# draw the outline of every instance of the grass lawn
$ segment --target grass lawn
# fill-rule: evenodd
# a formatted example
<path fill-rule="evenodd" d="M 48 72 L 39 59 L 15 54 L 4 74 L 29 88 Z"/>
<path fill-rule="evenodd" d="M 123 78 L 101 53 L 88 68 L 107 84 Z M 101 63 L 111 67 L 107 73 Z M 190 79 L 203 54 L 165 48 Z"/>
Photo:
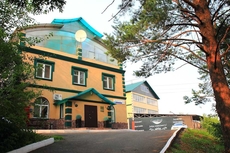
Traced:
<path fill-rule="evenodd" d="M 184 129 L 184 130 L 180 132 L 178 136 L 166 152 L 167 153 L 224 153 L 224 145 L 214 137 L 207 132 L 206 130 L 188 129 Z"/>

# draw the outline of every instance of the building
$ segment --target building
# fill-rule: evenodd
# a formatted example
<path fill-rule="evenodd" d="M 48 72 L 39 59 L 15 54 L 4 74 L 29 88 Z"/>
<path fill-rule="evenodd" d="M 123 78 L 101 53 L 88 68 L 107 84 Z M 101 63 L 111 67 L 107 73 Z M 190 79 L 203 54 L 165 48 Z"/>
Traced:
<path fill-rule="evenodd" d="M 131 129 L 141 131 L 165 130 L 171 130 L 175 123 L 181 123 L 187 126 L 188 128 L 197 129 L 201 128 L 200 121 L 202 117 L 202 116 L 191 114 L 159 114 L 158 103 L 159 98 L 158 96 L 151 87 L 148 83 L 147 81 L 142 81 L 134 83 L 133 83 L 126 85 L 126 94 L 127 100 L 126 98 L 127 114 L 129 129 Z"/>
<path fill-rule="evenodd" d="M 80 18 L 68 19 L 55 19 L 49 24 L 40 24 L 24 28 L 25 38 L 33 37 L 40 38 L 41 41 L 38 41 L 35 46 L 25 48 L 24 53 L 33 58 L 35 68 L 35 72 L 34 76 L 36 80 L 36 84 L 32 84 L 31 88 L 42 91 L 41 97 L 40 97 L 32 102 L 30 108 L 30 125 L 36 128 L 52 128 L 57 129 L 64 128 L 87 127 L 93 127 L 102 128 L 106 126 L 114 128 L 127 128 L 125 83 L 124 74 L 125 72 L 122 67 L 116 60 L 105 54 L 107 50 L 101 40 L 103 35 L 90 26 L 81 16 Z"/>
<path fill-rule="evenodd" d="M 140 114 L 158 114 L 158 102 L 159 98 L 158 96 L 151 87 L 148 83 L 147 81 L 142 81 L 138 82 L 126 85 L 126 94 L 127 100 L 126 98 L 127 114 L 127 118 L 130 119 L 134 119 L 134 115 L 135 113 Z"/>

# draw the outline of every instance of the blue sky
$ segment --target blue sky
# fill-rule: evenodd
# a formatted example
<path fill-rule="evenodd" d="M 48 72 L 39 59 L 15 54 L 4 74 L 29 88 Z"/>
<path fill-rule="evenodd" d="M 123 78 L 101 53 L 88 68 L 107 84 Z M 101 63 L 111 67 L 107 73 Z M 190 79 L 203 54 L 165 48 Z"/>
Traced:
<path fill-rule="evenodd" d="M 173 72 L 158 74 L 151 77 L 147 78 L 148 83 L 152 86 L 153 90 L 157 93 L 160 98 L 159 103 L 159 113 L 172 113 L 179 114 L 177 113 L 188 114 L 199 114 L 197 115 L 207 114 L 211 112 L 211 104 L 196 106 L 193 104 L 184 104 L 183 100 L 183 96 L 187 95 L 191 95 L 191 89 L 197 89 L 199 80 L 197 79 L 199 76 L 197 72 L 197 69 L 187 64 L 179 69 Z M 105 33 L 112 33 L 112 26 L 113 22 L 109 20 L 118 12 L 117 8 L 121 1 L 122 0 L 116 0 L 102 15 L 102 13 L 106 8 L 113 0 L 67 0 L 67 4 L 64 8 L 64 12 L 60 14 L 57 10 L 46 15 L 35 16 L 35 19 L 40 23 L 51 23 L 53 19 L 68 19 L 80 17 L 84 18 L 92 27 L 102 34 Z M 134 67 L 138 67 L 138 64 L 134 66 L 133 64 L 129 63 L 127 66 L 125 76 L 127 83 L 143 80 L 143 78 L 137 78 L 131 74 L 133 74 Z"/>

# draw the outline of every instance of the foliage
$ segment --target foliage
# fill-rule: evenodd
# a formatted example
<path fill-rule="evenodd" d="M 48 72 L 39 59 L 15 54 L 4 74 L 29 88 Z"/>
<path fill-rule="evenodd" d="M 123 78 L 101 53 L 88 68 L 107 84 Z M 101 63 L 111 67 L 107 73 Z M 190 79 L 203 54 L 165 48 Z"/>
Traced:
<path fill-rule="evenodd" d="M 221 141 L 223 141 L 223 135 L 220 122 L 217 116 L 203 116 L 203 120 L 202 118 L 201 123 L 202 128 L 206 129 L 208 133 L 209 133 L 215 137 L 217 139 Z"/>
<path fill-rule="evenodd" d="M 54 135 L 51 137 L 53 137 L 55 141 L 59 141 L 64 139 L 62 136 L 58 135 Z"/>
<path fill-rule="evenodd" d="M 167 153 L 192 153 L 196 152 L 203 153 L 222 153 L 224 152 L 224 148 L 223 144 L 219 141 L 217 140 L 205 130 L 186 129 L 180 133 L 178 138 L 176 138 L 176 140 L 172 145 L 166 152 Z"/>
<path fill-rule="evenodd" d="M 180 60 L 188 63 L 208 73 L 207 65 L 205 69 L 206 62 L 205 58 L 206 52 L 203 52 L 202 47 L 203 49 L 202 42 L 203 44 L 202 36 L 199 29 L 199 23 L 195 17 L 195 12 L 191 5 L 187 4 L 186 1 L 181 0 L 177 1 L 165 0 L 139 0 L 140 4 L 135 4 L 133 1 L 123 0 L 121 6 L 120 5 L 122 16 L 128 10 L 131 16 L 130 21 L 119 22 L 119 16 L 116 16 L 114 31 L 112 34 L 105 34 L 106 37 L 104 42 L 109 48 L 108 52 L 116 59 L 123 62 L 128 59 L 134 62 L 142 61 L 143 64 L 139 71 L 135 71 L 137 76 L 143 76 L 147 77 L 153 74 L 167 71 L 174 70 L 173 66 L 176 60 Z M 227 26 L 222 26 L 223 21 L 226 25 L 229 21 L 229 12 L 224 12 L 229 6 L 227 1 L 217 1 L 210 1 L 209 6 L 216 24 L 219 25 L 216 36 L 218 37 L 218 41 L 222 44 L 220 41 L 224 41 L 226 46 L 225 40 L 219 40 L 226 34 L 220 31 L 229 30 Z M 222 13 L 222 16 L 214 17 L 218 13 Z M 195 47 L 198 46 L 198 49 Z"/>
<path fill-rule="evenodd" d="M 122 17 L 127 11 L 131 17 L 129 21 L 122 22 L 118 20 L 119 16 L 114 17 L 115 21 L 114 32 L 111 34 L 105 34 L 106 38 L 105 41 L 110 50 L 108 52 L 116 59 L 127 59 L 133 62 L 141 62 L 142 64 L 139 70 L 134 72 L 136 76 L 143 76 L 148 77 L 157 73 L 166 72 L 174 70 L 176 65 L 175 62 L 179 60 L 189 64 L 199 69 L 202 73 L 201 76 L 206 73 L 210 77 L 211 85 L 216 103 L 216 110 L 220 120 L 223 133 L 226 152 L 230 152 L 230 128 L 229 123 L 230 91 L 228 82 L 229 70 L 229 52 L 230 48 L 229 44 L 230 18 L 230 4 L 229 0 L 204 0 L 200 1 L 180 0 L 137 0 L 139 1 L 122 0 L 122 4 L 120 6 L 120 10 Z M 199 103 L 203 103 L 205 99 L 198 93 L 194 91 L 194 100 Z M 184 100 L 192 101 L 187 96 Z M 203 84 L 200 88 L 206 88 L 207 86 Z M 204 89 L 202 92 L 208 93 L 208 90 Z M 120 57 L 116 55 L 125 55 L 126 57 Z M 134 2 L 139 2 L 138 4 Z"/>
<path fill-rule="evenodd" d="M 7 122 L 6 120 L 0 119 L 0 140 L 1 138 L 0 145 L 0 152 L 3 153 L 16 149 L 20 148 L 29 144 L 44 140 L 48 138 L 47 136 L 39 135 L 30 130 L 27 129 L 23 130 L 20 129 L 12 123 Z"/>
<path fill-rule="evenodd" d="M 66 3 L 66 1 L 64 0 L 8 0 L 6 1 L 10 3 L 8 4 L 12 4 L 16 6 L 20 9 L 25 8 L 29 11 L 35 14 L 47 13 L 51 11 L 53 11 L 57 9 L 60 11 L 58 12 L 63 12 L 63 8 Z"/>
<path fill-rule="evenodd" d="M 17 33 L 12 34 L 13 32 L 16 28 L 25 27 L 27 26 L 35 23 L 35 20 L 29 16 L 28 11 L 27 12 L 26 8 L 19 8 L 16 6 L 11 4 L 6 1 L 0 1 L 0 25 L 1 29 L 4 33 L 4 37 L 5 39 L 8 38 L 7 40 L 9 40 L 17 35 Z M 1 36 L 3 36 L 3 33 L 1 33 Z"/>
<path fill-rule="evenodd" d="M 17 43 L 4 40 L 5 33 L 0 29 L 0 79 L 1 77 L 0 84 L 0 96 L 1 100 L 0 105 L 1 105 L 0 110 L 0 119 L 4 117 L 5 118 L 10 121 L 16 126 L 20 127 L 25 126 L 26 120 L 26 114 L 25 109 L 29 104 L 29 102 L 40 94 L 39 92 L 35 92 L 32 90 L 27 90 L 30 84 L 35 83 L 33 80 L 33 66 L 29 63 L 30 61 L 29 59 L 28 62 L 23 61 L 28 58 L 24 54 L 20 53 L 21 47 L 19 47 Z"/>
<path fill-rule="evenodd" d="M 40 140 L 44 139 L 44 137 L 36 134 L 31 131 L 27 129 L 26 125 L 27 119 L 25 108 L 29 106 L 30 102 L 40 95 L 39 90 L 35 90 L 28 88 L 31 84 L 35 84 L 34 75 L 33 57 L 26 56 L 22 51 L 24 49 L 23 45 L 29 42 L 29 44 L 33 44 L 37 39 L 28 39 L 24 37 L 20 30 L 24 27 L 26 27 L 35 23 L 34 19 L 29 16 L 29 13 L 33 13 L 37 14 L 41 13 L 45 13 L 49 10 L 51 11 L 57 8 L 61 11 L 66 1 L 60 0 L 54 1 L 46 0 L 32 1 L 32 4 L 27 4 L 28 0 L 20 1 L 5 0 L 0 2 L 0 100 L 0 140 L 1 138 L 0 147 L 0 152 L 6 152 Z"/>

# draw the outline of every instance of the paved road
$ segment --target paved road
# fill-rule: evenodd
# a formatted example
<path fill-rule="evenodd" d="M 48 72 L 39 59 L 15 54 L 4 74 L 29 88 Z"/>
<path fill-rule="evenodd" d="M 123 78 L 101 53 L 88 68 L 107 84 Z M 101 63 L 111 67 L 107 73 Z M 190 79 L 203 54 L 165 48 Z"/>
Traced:
<path fill-rule="evenodd" d="M 167 130 L 160 130 L 156 131 L 130 131 L 108 132 L 101 132 L 79 133 L 71 133 L 57 134 L 63 136 L 64 140 L 58 141 L 50 145 L 38 149 L 31 152 L 32 153 L 159 153 L 163 148 L 167 142 L 170 137 L 172 136 L 175 131 Z"/>

